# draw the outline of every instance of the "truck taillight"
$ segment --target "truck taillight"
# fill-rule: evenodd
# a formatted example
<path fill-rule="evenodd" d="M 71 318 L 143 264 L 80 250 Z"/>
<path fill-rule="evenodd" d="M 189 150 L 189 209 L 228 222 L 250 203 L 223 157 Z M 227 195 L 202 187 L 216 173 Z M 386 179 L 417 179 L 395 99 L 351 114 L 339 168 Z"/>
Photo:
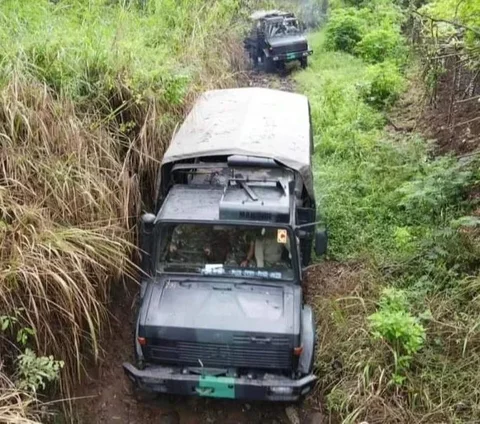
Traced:
<path fill-rule="evenodd" d="M 142 337 L 137 337 L 137 339 L 138 343 L 142 346 L 144 346 L 148 343 L 147 342 L 146 338 Z"/>

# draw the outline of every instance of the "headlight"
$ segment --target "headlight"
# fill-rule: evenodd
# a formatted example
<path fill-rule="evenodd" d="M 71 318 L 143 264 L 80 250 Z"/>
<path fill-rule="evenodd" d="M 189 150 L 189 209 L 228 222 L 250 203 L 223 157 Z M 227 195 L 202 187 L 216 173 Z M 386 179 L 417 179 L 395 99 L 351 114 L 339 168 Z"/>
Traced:
<path fill-rule="evenodd" d="M 281 395 L 289 395 L 293 393 L 293 388 L 291 387 L 273 386 L 275 387 L 270 387 L 270 389 L 271 393 Z"/>

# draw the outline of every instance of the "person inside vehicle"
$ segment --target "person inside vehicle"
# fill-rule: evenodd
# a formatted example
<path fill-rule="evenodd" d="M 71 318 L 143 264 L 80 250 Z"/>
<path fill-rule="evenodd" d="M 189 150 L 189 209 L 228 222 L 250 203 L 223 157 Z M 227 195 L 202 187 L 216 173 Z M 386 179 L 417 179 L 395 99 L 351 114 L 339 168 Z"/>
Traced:
<path fill-rule="evenodd" d="M 285 254 L 290 254 L 289 247 L 288 236 L 286 235 L 285 243 L 279 243 L 277 236 L 277 229 L 267 229 L 263 228 L 260 235 L 250 242 L 248 248 L 246 259 L 241 264 L 241 266 L 246 266 L 250 263 L 254 262 L 258 268 L 267 268 L 288 266 L 287 262 L 283 259 Z"/>
<path fill-rule="evenodd" d="M 210 241 L 209 233 L 206 228 L 198 225 L 177 225 L 173 231 L 169 246 L 169 259 L 177 261 L 199 263 L 208 262 L 212 257 L 213 250 Z"/>
<path fill-rule="evenodd" d="M 295 34 L 299 32 L 296 22 L 290 19 L 286 19 L 284 22 L 286 34 Z"/>
<path fill-rule="evenodd" d="M 247 254 L 248 259 L 246 259 L 245 253 L 246 251 L 250 252 L 251 247 L 254 243 L 254 235 L 248 230 L 232 228 L 228 230 L 228 242 L 224 244 L 228 250 L 227 257 L 225 263 L 226 265 L 236 267 L 236 266 L 247 267 L 251 267 L 255 265 L 253 261 L 253 254 Z"/>

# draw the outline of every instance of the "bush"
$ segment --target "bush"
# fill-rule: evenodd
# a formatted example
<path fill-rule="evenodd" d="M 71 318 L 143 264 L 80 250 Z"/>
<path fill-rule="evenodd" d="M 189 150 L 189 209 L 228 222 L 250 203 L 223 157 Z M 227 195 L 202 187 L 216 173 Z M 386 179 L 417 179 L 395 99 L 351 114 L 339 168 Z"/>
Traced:
<path fill-rule="evenodd" d="M 47 357 L 46 356 L 38 357 L 34 351 L 27 348 L 24 353 L 19 355 L 17 363 L 18 369 L 18 378 L 17 385 L 19 389 L 34 393 L 40 390 L 45 390 L 47 382 L 52 382 L 58 380 L 60 376 L 60 370 L 64 367 L 64 362 L 55 360 L 51 355 Z"/>
<path fill-rule="evenodd" d="M 367 62 L 372 63 L 377 63 L 382 62 L 387 59 L 392 59 L 402 63 L 405 53 L 402 36 L 393 29 L 376 29 L 366 34 L 359 43 L 355 46 L 355 54 L 359 56 Z"/>
<path fill-rule="evenodd" d="M 392 351 L 395 370 L 392 376 L 392 382 L 396 384 L 401 384 L 404 379 L 403 373 L 410 365 L 411 357 L 423 347 L 425 340 L 425 329 L 420 322 L 418 318 L 415 317 L 407 310 L 408 304 L 404 291 L 388 288 L 383 290 L 383 295 L 379 303 L 380 309 L 369 317 L 370 325 L 373 337 L 385 341 L 390 347 Z"/>
<path fill-rule="evenodd" d="M 385 107 L 393 104 L 399 97 L 404 88 L 405 82 L 396 65 L 391 62 L 385 62 L 370 66 L 367 72 L 367 83 L 361 87 L 361 94 L 365 101 L 370 104 L 377 107 Z"/>
<path fill-rule="evenodd" d="M 453 158 L 444 157 L 426 163 L 421 171 L 410 180 L 402 184 L 396 191 L 400 196 L 399 203 L 409 214 L 413 218 L 424 221 L 444 214 L 446 208 L 452 206 L 457 207 L 466 189 L 473 181 L 474 175 L 467 165 L 458 162 Z"/>
<path fill-rule="evenodd" d="M 333 12 L 329 21 L 326 27 L 326 47 L 331 50 L 342 51 L 349 53 L 353 53 L 357 44 L 362 38 L 364 21 L 363 21 L 354 9 L 340 9 Z"/>

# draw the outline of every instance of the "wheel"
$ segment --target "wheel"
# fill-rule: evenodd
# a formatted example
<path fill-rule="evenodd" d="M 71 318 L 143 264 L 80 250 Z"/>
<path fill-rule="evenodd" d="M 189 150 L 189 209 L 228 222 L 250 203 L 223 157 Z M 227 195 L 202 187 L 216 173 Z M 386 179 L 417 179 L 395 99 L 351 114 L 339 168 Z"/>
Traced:
<path fill-rule="evenodd" d="M 263 64 L 262 57 L 255 54 L 255 55 L 252 56 L 252 60 L 254 68 L 254 69 L 258 69 L 257 70 L 263 66 Z"/>
<path fill-rule="evenodd" d="M 308 64 L 308 57 L 304 57 L 300 59 L 301 68 L 303 69 L 307 68 Z"/>
<path fill-rule="evenodd" d="M 264 68 L 266 73 L 271 73 L 273 72 L 275 68 L 275 64 L 272 58 L 268 57 L 265 57 L 264 60 Z"/>

